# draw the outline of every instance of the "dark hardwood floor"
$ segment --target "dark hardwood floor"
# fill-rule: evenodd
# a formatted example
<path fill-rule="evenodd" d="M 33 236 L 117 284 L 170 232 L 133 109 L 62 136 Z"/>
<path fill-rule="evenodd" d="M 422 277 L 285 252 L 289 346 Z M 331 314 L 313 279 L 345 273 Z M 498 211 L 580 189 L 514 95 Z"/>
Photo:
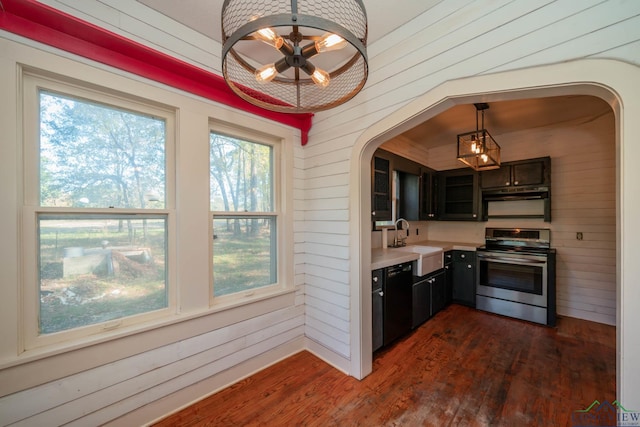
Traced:
<path fill-rule="evenodd" d="M 594 400 L 614 402 L 615 398 L 616 337 L 614 327 L 570 318 L 560 318 L 556 329 L 498 316 L 453 304 L 394 345 L 374 354 L 373 373 L 359 381 L 340 372 L 308 352 L 301 352 L 221 391 L 161 421 L 157 426 L 435 426 L 570 426 L 573 411 L 587 408 Z"/>

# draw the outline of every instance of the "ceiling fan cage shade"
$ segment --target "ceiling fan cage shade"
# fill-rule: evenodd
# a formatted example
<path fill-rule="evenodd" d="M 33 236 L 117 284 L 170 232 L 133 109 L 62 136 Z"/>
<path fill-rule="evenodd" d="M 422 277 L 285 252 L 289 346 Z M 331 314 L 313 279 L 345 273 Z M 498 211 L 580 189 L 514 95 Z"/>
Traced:
<path fill-rule="evenodd" d="M 500 157 L 500 147 L 490 134 L 486 129 L 482 129 L 457 135 L 457 159 L 473 169 L 477 171 L 496 169 L 500 167 L 501 160 Z"/>
<path fill-rule="evenodd" d="M 367 21 L 365 9 L 361 0 L 339 0 L 333 1 L 311 0 L 225 0 L 222 10 L 222 71 L 227 84 L 237 95 L 249 102 L 269 110 L 294 113 L 313 112 L 329 109 L 341 104 L 352 98 L 364 87 L 368 74 L 368 67 L 366 51 Z M 330 35 L 338 35 L 339 47 L 327 47 L 330 43 L 322 44 Z M 263 74 L 264 68 L 271 68 Z"/>

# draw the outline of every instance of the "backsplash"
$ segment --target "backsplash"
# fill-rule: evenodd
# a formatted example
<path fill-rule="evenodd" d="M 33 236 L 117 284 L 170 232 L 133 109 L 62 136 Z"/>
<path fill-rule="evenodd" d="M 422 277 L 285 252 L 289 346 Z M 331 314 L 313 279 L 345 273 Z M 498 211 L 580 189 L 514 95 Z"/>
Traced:
<path fill-rule="evenodd" d="M 427 240 L 428 228 L 428 222 L 424 221 L 409 221 L 409 235 L 405 241 L 408 244 L 414 244 L 421 241 Z M 372 231 L 372 235 L 371 240 L 372 244 L 372 248 L 382 248 L 382 233 L 387 232 L 387 241 L 389 245 L 393 244 L 395 236 L 395 229 L 392 227 L 382 231 Z M 406 230 L 399 230 L 398 235 L 402 237 L 407 236 Z"/>

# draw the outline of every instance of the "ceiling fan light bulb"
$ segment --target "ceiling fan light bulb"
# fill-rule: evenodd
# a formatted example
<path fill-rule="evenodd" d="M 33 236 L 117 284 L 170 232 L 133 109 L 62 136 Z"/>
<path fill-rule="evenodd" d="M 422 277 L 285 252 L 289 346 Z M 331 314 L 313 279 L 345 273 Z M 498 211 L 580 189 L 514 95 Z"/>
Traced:
<path fill-rule="evenodd" d="M 277 73 L 276 69 L 275 64 L 271 63 L 273 64 L 268 64 L 256 70 L 255 75 L 257 81 L 261 83 L 266 83 L 272 81 L 276 77 Z"/>
<path fill-rule="evenodd" d="M 318 53 L 338 50 L 344 48 L 348 42 L 342 37 L 336 34 L 332 33 L 327 33 L 319 40 L 315 42 L 316 49 Z"/>
<path fill-rule="evenodd" d="M 315 84 L 323 88 L 328 86 L 330 81 L 330 78 L 329 74 L 325 71 L 317 68 L 314 71 L 311 75 L 311 79 L 313 80 Z"/>
<path fill-rule="evenodd" d="M 271 27 L 267 27 L 259 30 L 255 33 L 256 37 L 260 40 L 272 46 L 277 49 L 280 49 L 284 41 L 282 37 L 280 37 Z"/>

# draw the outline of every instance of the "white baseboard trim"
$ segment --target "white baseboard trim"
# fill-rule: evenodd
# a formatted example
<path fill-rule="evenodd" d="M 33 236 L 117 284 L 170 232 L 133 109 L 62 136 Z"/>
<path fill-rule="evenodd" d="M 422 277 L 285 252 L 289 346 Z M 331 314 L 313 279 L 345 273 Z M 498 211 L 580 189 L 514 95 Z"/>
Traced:
<path fill-rule="evenodd" d="M 304 336 L 304 348 L 330 365 L 343 372 L 347 375 L 350 375 L 350 368 L 351 364 L 350 360 L 336 353 L 316 342 Z"/>

